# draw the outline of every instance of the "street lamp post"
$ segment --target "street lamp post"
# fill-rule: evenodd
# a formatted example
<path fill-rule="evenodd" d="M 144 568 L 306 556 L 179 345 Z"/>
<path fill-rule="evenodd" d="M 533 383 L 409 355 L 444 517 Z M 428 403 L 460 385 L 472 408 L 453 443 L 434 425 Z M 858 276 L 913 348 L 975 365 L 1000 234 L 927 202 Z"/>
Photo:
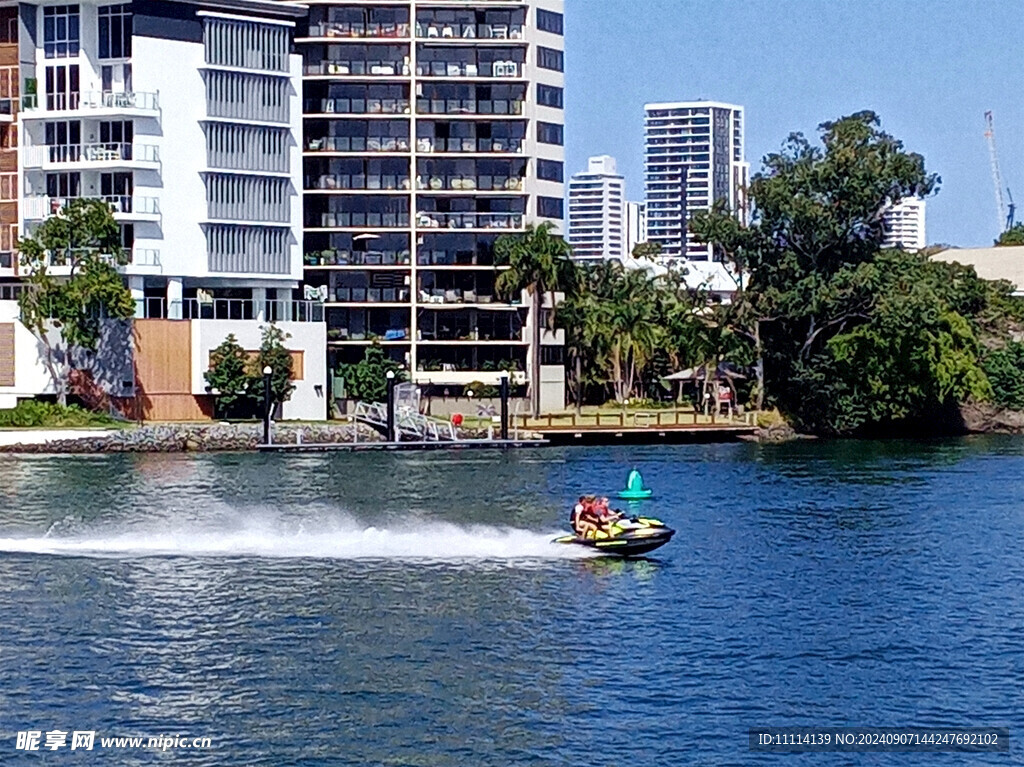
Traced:
<path fill-rule="evenodd" d="M 271 444 L 271 384 L 272 368 L 268 365 L 263 368 L 264 400 L 264 444 L 267 445 Z"/>
<path fill-rule="evenodd" d="M 387 398 L 387 441 L 398 442 L 395 432 L 395 372 L 388 370 L 386 374 Z"/>
<path fill-rule="evenodd" d="M 500 377 L 500 431 L 502 440 L 507 442 L 508 438 L 509 411 L 508 409 L 509 399 L 509 375 L 507 371 L 503 371 Z"/>

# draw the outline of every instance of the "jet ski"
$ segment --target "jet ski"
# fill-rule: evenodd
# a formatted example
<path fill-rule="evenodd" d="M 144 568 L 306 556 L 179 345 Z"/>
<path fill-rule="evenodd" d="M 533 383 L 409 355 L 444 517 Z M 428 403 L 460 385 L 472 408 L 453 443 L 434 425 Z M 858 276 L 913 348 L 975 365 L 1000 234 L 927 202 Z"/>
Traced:
<path fill-rule="evenodd" d="M 613 521 L 608 530 L 589 531 L 585 537 L 578 534 L 562 536 L 554 539 L 554 543 L 582 545 L 603 553 L 624 556 L 639 556 L 650 552 L 669 542 L 675 532 L 659 520 L 646 517 L 623 518 Z"/>

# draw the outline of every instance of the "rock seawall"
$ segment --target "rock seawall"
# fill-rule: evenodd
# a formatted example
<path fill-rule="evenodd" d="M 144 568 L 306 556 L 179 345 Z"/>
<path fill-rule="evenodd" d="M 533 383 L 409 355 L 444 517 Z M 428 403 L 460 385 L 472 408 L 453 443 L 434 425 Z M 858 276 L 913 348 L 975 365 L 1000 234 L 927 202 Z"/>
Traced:
<path fill-rule="evenodd" d="M 17 444 L 0 446 L 0 452 L 17 453 L 64 453 L 79 454 L 102 453 L 152 453 L 253 451 L 262 442 L 263 426 L 256 423 L 234 424 L 215 423 L 211 424 L 149 424 L 137 427 L 111 431 L 104 435 L 72 439 L 60 439 L 38 444 Z M 377 432 L 363 425 L 335 424 L 301 425 L 274 424 L 273 429 L 273 441 L 279 443 L 327 443 L 352 442 L 358 430 L 358 442 L 378 442 L 383 439 Z"/>

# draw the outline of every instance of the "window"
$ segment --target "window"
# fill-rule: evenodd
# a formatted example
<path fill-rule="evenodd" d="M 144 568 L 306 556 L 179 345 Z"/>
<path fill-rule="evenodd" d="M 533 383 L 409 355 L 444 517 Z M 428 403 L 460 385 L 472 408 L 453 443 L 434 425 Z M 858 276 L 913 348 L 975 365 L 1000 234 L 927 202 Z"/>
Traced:
<path fill-rule="evenodd" d="M 559 145 L 563 145 L 563 126 L 559 124 L 548 123 L 539 121 L 537 124 L 537 140 L 541 143 Z"/>
<path fill-rule="evenodd" d="M 564 167 L 562 162 L 543 159 L 537 159 L 537 175 L 539 179 L 560 182 L 564 182 Z"/>
<path fill-rule="evenodd" d="M 45 71 L 45 80 L 47 109 L 52 111 L 77 109 L 79 105 L 80 86 L 78 65 L 71 65 L 67 66 L 46 66 Z"/>
<path fill-rule="evenodd" d="M 46 58 L 62 58 L 75 57 L 79 55 L 79 5 L 60 5 L 44 7 L 44 49 Z"/>
<path fill-rule="evenodd" d="M 538 46 L 538 67 L 561 72 L 564 70 L 564 55 L 562 51 L 548 48 L 542 46 Z"/>
<path fill-rule="evenodd" d="M 18 199 L 18 194 L 17 173 L 4 173 L 0 175 L 0 201 L 10 201 Z"/>
<path fill-rule="evenodd" d="M 562 199 L 542 196 L 539 196 L 537 202 L 537 215 L 542 218 L 561 219 L 565 218 L 563 210 L 564 204 Z"/>
<path fill-rule="evenodd" d="M 540 30 L 563 36 L 563 15 L 559 13 L 550 11 L 543 9 L 537 9 L 537 26 Z"/>
<path fill-rule="evenodd" d="M 76 172 L 65 172 L 61 173 L 50 173 L 46 174 L 46 189 L 48 197 L 59 198 L 76 198 L 80 196 L 81 183 L 80 178 L 80 173 Z"/>
<path fill-rule="evenodd" d="M 98 42 L 99 58 L 104 59 L 130 58 L 132 54 L 132 13 L 128 4 L 121 5 L 101 6 L 98 10 Z"/>
<path fill-rule="evenodd" d="M 555 108 L 563 109 L 563 89 L 559 87 L 538 83 L 537 86 L 537 100 L 538 104 Z"/>
<path fill-rule="evenodd" d="M 540 347 L 541 353 L 540 365 L 564 366 L 564 346 L 553 346 L 543 345 Z"/>

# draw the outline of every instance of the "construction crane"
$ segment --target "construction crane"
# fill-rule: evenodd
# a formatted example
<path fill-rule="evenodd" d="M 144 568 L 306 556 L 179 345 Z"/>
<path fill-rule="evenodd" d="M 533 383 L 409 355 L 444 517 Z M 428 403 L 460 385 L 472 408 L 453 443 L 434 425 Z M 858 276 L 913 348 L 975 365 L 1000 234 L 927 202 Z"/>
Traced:
<path fill-rule="evenodd" d="M 999 165 L 995 139 L 993 116 L 992 110 L 984 113 L 986 125 L 985 137 L 988 143 L 992 176 L 995 190 L 997 206 L 997 213 L 1000 231 L 1008 230 L 1014 225 L 1015 213 L 1015 207 L 1009 187 L 1004 187 Z M 1003 189 L 1006 188 L 1006 199 L 1004 199 Z"/>

